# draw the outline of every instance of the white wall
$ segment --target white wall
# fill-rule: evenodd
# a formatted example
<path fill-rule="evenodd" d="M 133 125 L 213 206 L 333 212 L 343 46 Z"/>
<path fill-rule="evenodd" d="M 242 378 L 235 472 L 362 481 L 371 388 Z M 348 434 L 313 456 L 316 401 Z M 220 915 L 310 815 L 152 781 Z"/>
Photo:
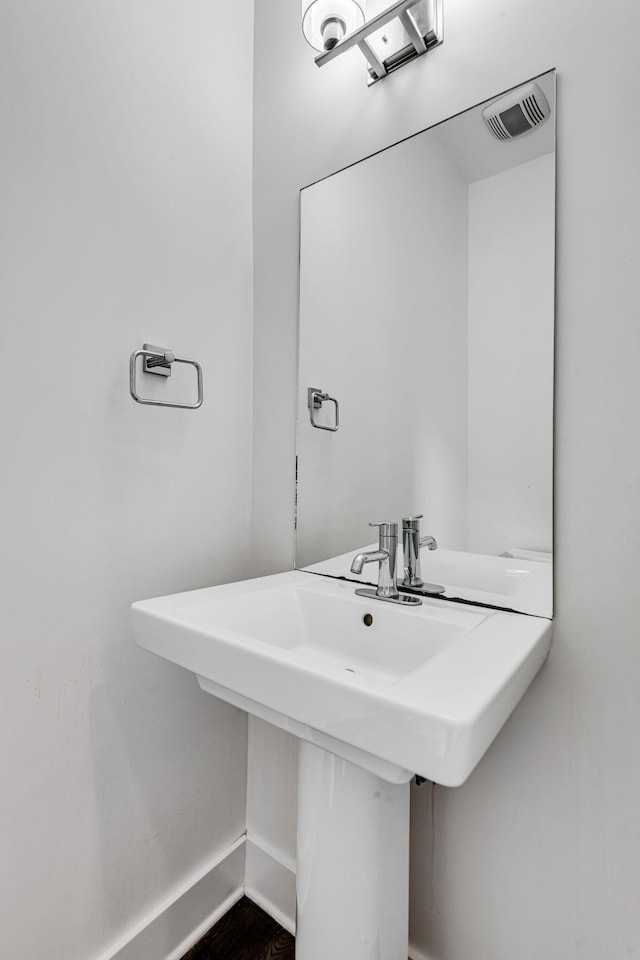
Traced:
<path fill-rule="evenodd" d="M 467 548 L 467 300 L 468 188 L 437 138 L 416 137 L 309 187 L 301 193 L 300 342 L 296 564 L 302 566 L 346 553 L 376 540 L 377 534 L 368 527 L 369 521 L 392 520 L 422 512 L 425 528 L 451 549 Z M 339 399 L 341 424 L 337 434 L 311 428 L 307 406 L 307 386 L 316 386 Z M 319 416 L 334 418 L 333 404 L 326 404 Z"/>
<path fill-rule="evenodd" d="M 300 34 L 297 0 L 256 4 L 255 121 L 255 337 L 256 361 L 254 542 L 256 572 L 272 572 L 292 565 L 298 214 L 298 188 L 364 155 L 552 67 L 559 71 L 556 411 L 555 642 L 549 662 L 469 782 L 456 790 L 422 788 L 413 792 L 411 937 L 424 955 L 439 960 L 532 960 L 544 957 L 583 960 L 632 956 L 640 952 L 640 837 L 637 814 L 640 779 L 638 676 L 640 672 L 640 601 L 636 584 L 640 546 L 640 446 L 635 442 L 640 394 L 637 361 L 640 349 L 638 261 L 640 246 L 640 192 L 636 174 L 640 129 L 630 121 L 638 82 L 637 38 L 640 27 L 640 7 L 620 0 L 608 4 L 606 37 L 593 34 L 602 7 L 594 2 L 542 0 L 506 4 L 499 0 L 446 0 L 444 46 L 368 90 L 357 54 L 318 70 Z M 275 769 L 292 771 L 295 761 L 288 739 L 273 748 Z M 290 797 L 269 782 L 271 808 L 280 823 Z M 262 780 L 250 773 L 250 791 L 260 791 Z M 593 119 L 607 116 L 607 132 Z"/>
<path fill-rule="evenodd" d="M 551 552 L 553 539 L 552 522 L 554 286 L 554 204 L 555 156 L 551 153 L 469 185 L 469 407 L 469 551 L 499 555 L 513 546 Z"/>
<path fill-rule="evenodd" d="M 0 382 L 2 425 L 0 583 L 2 827 L 1 954 L 25 960 L 101 957 L 192 878 L 245 829 L 246 721 L 244 715 L 200 692 L 193 677 L 134 648 L 128 610 L 131 600 L 244 576 L 248 566 L 251 463 L 251 188 L 252 4 L 241 0 L 226 8 L 199 0 L 4 0 L 0 5 L 0 307 L 3 361 Z M 205 405 L 197 413 L 139 406 L 128 395 L 128 355 L 147 339 L 202 362 L 205 373 Z"/>

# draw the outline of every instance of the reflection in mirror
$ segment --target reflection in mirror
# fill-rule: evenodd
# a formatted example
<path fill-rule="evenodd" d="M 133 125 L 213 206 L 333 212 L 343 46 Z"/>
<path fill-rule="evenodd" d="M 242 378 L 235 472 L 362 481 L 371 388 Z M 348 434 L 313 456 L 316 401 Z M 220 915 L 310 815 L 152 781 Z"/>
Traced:
<path fill-rule="evenodd" d="M 535 119 L 514 125 L 513 92 L 505 103 L 504 124 L 527 132 L 499 138 L 500 108 L 484 119 L 484 103 L 301 190 L 301 229 L 296 567 L 376 584 L 377 564 L 366 564 L 360 577 L 349 572 L 353 554 L 373 546 L 369 521 L 398 521 L 406 517 L 422 514 L 421 534 L 434 536 L 438 548 L 421 551 L 422 579 L 445 586 L 445 595 L 548 617 L 552 611 L 552 452 L 555 201 L 555 76 L 553 71 L 535 80 L 550 108 L 550 118 L 541 118 L 525 104 L 522 113 Z M 400 550 L 397 575 L 404 576 Z"/>

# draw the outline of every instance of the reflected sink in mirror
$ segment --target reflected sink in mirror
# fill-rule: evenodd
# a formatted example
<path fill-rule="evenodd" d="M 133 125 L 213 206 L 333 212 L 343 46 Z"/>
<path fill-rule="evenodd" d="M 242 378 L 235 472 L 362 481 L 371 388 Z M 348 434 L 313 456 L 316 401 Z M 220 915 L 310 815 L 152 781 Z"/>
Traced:
<path fill-rule="evenodd" d="M 458 599 L 522 613 L 530 613 L 534 608 L 539 616 L 551 618 L 552 614 L 552 563 L 542 558 L 532 560 L 530 552 L 528 557 L 499 557 L 437 548 L 439 549 L 421 552 L 421 573 L 426 585 L 424 592 L 429 595 L 429 585 L 445 586 L 444 597 L 453 600 Z M 308 572 L 373 585 L 371 565 L 365 568 L 360 576 L 350 571 L 353 554 L 349 553 L 306 567 Z M 377 543 L 356 548 L 356 553 L 372 551 L 377 548 Z M 399 547 L 398 569 L 402 571 L 403 563 L 401 545 Z"/>
<path fill-rule="evenodd" d="M 452 787 L 465 781 L 526 690 L 548 653 L 552 626 L 547 620 L 426 598 L 421 605 L 407 609 L 356 596 L 353 584 L 296 571 L 268 577 L 139 602 L 133 605 L 134 632 L 139 645 L 195 673 L 203 689 L 393 783 L 407 782 L 415 773 Z"/>

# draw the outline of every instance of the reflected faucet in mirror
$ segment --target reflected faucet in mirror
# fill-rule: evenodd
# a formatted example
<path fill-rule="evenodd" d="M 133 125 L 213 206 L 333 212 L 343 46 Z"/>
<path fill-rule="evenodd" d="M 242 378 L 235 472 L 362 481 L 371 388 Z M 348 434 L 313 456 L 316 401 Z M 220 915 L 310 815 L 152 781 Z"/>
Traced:
<path fill-rule="evenodd" d="M 420 550 L 423 546 L 432 551 L 437 549 L 437 541 L 432 535 L 420 536 L 420 521 L 424 515 L 416 515 L 402 519 L 403 558 L 404 576 L 399 585 L 403 587 L 422 589 L 426 592 L 432 594 L 445 593 L 445 587 L 437 584 L 425 584 L 421 576 L 420 557 Z"/>

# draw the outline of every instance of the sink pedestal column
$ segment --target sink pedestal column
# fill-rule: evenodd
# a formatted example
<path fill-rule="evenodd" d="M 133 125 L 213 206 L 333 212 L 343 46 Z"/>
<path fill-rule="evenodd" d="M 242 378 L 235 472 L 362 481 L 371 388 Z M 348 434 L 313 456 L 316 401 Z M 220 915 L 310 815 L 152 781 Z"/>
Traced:
<path fill-rule="evenodd" d="M 408 947 L 409 815 L 409 784 L 392 784 L 301 739 L 299 745 L 297 861 L 297 909 L 296 960 L 344 960 L 406 960 Z"/>

